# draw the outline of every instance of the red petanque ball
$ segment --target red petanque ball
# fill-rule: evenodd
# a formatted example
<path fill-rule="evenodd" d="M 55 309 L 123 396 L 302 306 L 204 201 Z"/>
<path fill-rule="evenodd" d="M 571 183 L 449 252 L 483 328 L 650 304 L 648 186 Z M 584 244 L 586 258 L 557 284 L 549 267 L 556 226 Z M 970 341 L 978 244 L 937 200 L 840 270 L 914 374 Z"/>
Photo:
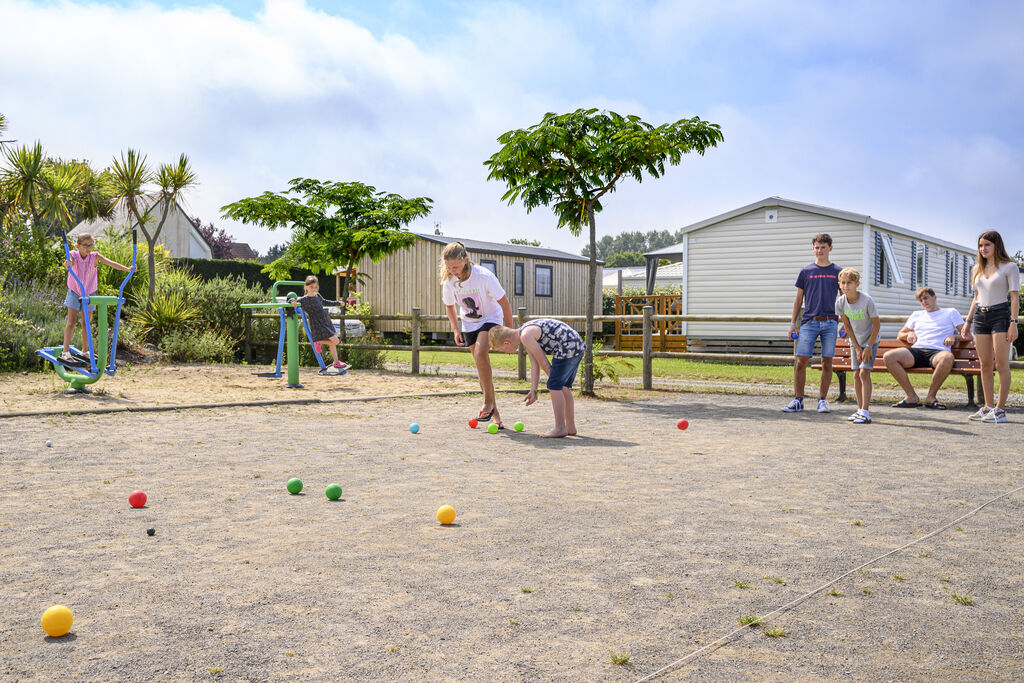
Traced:
<path fill-rule="evenodd" d="M 471 418 L 468 422 L 468 426 L 471 428 L 476 429 L 478 426 L 478 420 L 474 418 Z"/>
<path fill-rule="evenodd" d="M 677 426 L 680 430 L 684 430 L 688 428 L 689 424 L 687 420 L 685 419 L 681 419 L 677 422 Z"/>
<path fill-rule="evenodd" d="M 145 506 L 147 500 L 147 496 L 142 490 L 136 490 L 130 494 L 128 499 L 130 504 L 133 508 L 140 508 Z"/>

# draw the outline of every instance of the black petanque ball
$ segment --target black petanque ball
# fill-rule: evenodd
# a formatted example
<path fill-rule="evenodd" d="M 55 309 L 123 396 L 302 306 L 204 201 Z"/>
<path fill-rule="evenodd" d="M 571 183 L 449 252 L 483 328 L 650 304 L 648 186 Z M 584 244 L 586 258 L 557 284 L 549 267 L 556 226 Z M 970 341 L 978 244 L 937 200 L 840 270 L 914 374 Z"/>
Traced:
<path fill-rule="evenodd" d="M 155 533 L 155 528 L 148 528 L 146 532 L 149 536 L 153 536 Z"/>

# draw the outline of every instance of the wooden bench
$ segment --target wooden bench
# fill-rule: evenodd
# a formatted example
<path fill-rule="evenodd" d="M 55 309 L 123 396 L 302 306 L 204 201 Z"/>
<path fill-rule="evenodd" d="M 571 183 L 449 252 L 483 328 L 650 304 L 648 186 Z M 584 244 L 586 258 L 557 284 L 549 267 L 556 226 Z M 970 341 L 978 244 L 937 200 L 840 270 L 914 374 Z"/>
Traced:
<path fill-rule="evenodd" d="M 982 397 L 980 375 L 981 371 L 973 339 L 959 342 L 950 347 L 954 357 L 954 366 L 949 375 L 960 375 L 965 377 L 968 397 L 968 407 L 976 407 L 975 398 L 975 385 L 977 385 L 977 396 Z M 839 381 L 839 394 L 837 401 L 841 402 L 847 400 L 846 389 L 846 372 L 851 370 L 851 348 L 848 338 L 839 338 L 836 343 L 835 355 L 833 361 L 833 371 L 837 373 Z M 882 339 L 879 344 L 878 352 L 874 361 L 873 372 L 889 372 L 882 358 L 887 351 L 898 348 L 907 348 L 911 346 L 895 339 Z M 915 368 L 906 370 L 908 374 L 932 374 L 933 368 Z M 818 370 L 823 367 L 818 362 L 811 367 Z"/>

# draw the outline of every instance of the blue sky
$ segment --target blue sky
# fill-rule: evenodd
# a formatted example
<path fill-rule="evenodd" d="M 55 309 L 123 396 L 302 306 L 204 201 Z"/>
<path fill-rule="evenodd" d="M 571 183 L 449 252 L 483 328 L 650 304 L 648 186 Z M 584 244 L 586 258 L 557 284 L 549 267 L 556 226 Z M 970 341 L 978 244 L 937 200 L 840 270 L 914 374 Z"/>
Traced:
<path fill-rule="evenodd" d="M 9 120 L 8 136 L 26 142 L 40 139 L 52 155 L 87 159 L 102 167 L 128 146 L 140 149 L 155 163 L 188 153 L 202 184 L 188 196 L 188 211 L 262 250 L 285 236 L 221 220 L 220 205 L 284 186 L 294 176 L 367 182 L 382 190 L 435 199 L 434 213 L 413 229 L 431 230 L 437 221 L 446 235 L 503 241 L 518 236 L 540 239 L 544 245 L 578 253 L 584 241 L 556 228 L 551 212 L 503 205 L 501 185 L 487 181 L 482 162 L 496 150 L 498 134 L 536 123 L 544 113 L 593 106 L 636 115 L 656 124 L 696 115 L 722 125 L 726 142 L 703 157 L 689 157 L 659 180 L 623 184 L 597 219 L 598 237 L 627 230 L 674 229 L 772 195 L 854 211 L 967 245 L 986 227 L 1000 229 L 1013 250 L 1024 248 L 1018 208 L 1024 174 L 1024 2 L 973 2 L 679 1 L 467 2 L 269 0 L 265 2 L 37 2 L 0 0 L 0 110 Z"/>

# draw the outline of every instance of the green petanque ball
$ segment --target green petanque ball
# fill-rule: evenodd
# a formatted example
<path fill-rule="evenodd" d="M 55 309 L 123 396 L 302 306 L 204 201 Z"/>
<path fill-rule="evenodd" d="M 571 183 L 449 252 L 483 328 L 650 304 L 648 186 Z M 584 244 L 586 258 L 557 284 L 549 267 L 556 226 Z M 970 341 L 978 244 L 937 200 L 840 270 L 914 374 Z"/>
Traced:
<path fill-rule="evenodd" d="M 286 485 L 287 489 L 290 494 L 296 494 L 300 493 L 303 488 L 303 482 L 298 478 L 292 478 L 288 480 Z"/>
<path fill-rule="evenodd" d="M 336 500 L 340 498 L 342 494 L 342 487 L 336 483 L 332 483 L 326 487 L 325 493 L 326 497 L 330 500 Z"/>
<path fill-rule="evenodd" d="M 525 425 L 522 421 L 518 421 L 514 423 L 514 428 L 516 432 L 521 432 L 525 429 Z"/>
<path fill-rule="evenodd" d="M 492 434 L 496 434 L 499 430 L 499 428 L 497 424 L 493 423 L 488 427 L 488 432 Z"/>

